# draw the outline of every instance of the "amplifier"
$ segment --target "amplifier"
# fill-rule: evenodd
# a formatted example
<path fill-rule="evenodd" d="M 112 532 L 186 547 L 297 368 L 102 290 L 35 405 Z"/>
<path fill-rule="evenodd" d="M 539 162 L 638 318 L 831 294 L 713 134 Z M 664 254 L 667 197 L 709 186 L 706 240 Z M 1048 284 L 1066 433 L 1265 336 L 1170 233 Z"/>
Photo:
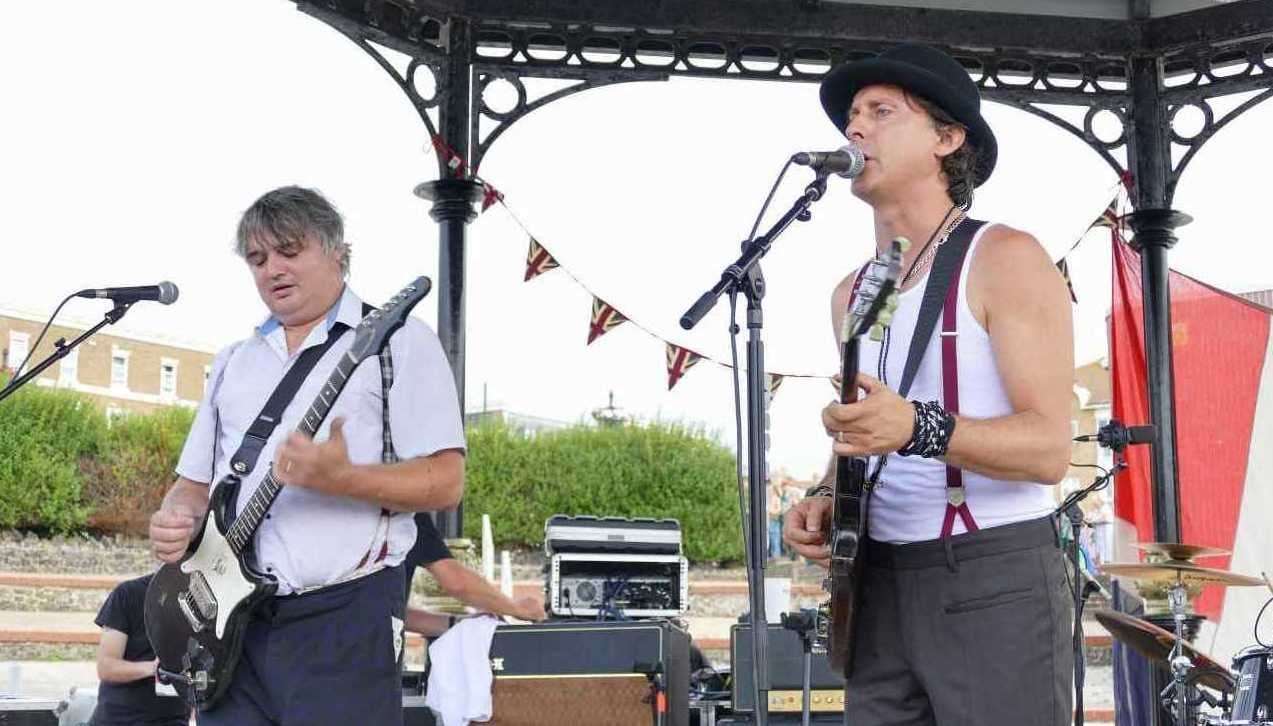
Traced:
<path fill-rule="evenodd" d="M 604 611 L 631 617 L 676 617 L 688 609 L 688 561 L 681 555 L 560 553 L 552 556 L 548 565 L 547 592 L 550 612 L 556 616 L 575 617 L 595 616 Z"/>
<path fill-rule="evenodd" d="M 0 725 L 9 726 L 55 726 L 59 723 L 56 711 L 58 703 L 54 701 L 15 698 L 13 699 L 0 699 Z"/>
<path fill-rule="evenodd" d="M 586 724 L 590 726 L 688 726 L 689 640 L 687 633 L 668 621 L 631 622 L 597 621 L 559 622 L 498 626 L 492 639 L 491 656 L 493 675 L 493 724 L 500 726 L 558 726 L 566 724 Z M 655 693 L 654 682 L 662 691 Z"/>
<path fill-rule="evenodd" d="M 549 556 L 561 552 L 670 554 L 680 556 L 682 543 L 680 523 L 674 519 L 633 519 L 613 517 L 572 516 L 560 515 L 551 516 L 545 523 L 545 553 Z"/>
<path fill-rule="evenodd" d="M 803 650 L 799 634 L 771 623 L 768 627 L 768 666 L 771 689 L 769 695 L 769 712 L 800 712 L 801 708 L 803 665 Z M 730 647 L 733 682 L 733 710 L 741 712 L 753 712 L 751 624 L 736 624 L 731 627 Z M 813 654 L 811 658 L 811 711 L 824 712 L 842 712 L 844 704 L 844 677 L 832 668 L 826 654 Z"/>

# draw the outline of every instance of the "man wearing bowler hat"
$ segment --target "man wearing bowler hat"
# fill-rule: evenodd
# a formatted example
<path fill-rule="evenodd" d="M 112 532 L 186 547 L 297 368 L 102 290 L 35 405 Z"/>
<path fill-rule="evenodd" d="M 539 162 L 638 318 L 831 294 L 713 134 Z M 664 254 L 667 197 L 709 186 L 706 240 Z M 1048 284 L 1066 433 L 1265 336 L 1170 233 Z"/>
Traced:
<path fill-rule="evenodd" d="M 1026 232 L 968 217 L 974 193 L 992 174 L 997 158 L 997 140 L 982 114 L 978 89 L 957 61 L 933 47 L 903 45 L 833 69 L 821 84 L 821 105 L 834 124 L 866 157 L 865 167 L 852 183 L 852 192 L 872 209 L 877 250 L 883 252 L 897 235 L 914 241 L 903 260 L 898 309 L 882 341 L 861 340 L 857 403 L 826 405 L 821 416 L 837 456 L 869 457 L 870 509 L 858 620 L 851 640 L 854 664 L 846 681 L 846 725 L 915 725 L 1066 724 L 1071 717 L 1072 617 L 1062 555 L 1058 548 L 1051 489 L 1065 474 L 1069 455 L 1069 407 L 1073 362 L 1072 325 L 1067 289 L 1041 244 Z M 787 514 L 783 535 L 797 553 L 826 563 L 833 473 Z M 855 289 L 857 272 L 851 272 L 830 296 L 834 332 L 838 331 Z M 932 321 L 929 335 L 915 332 L 924 316 Z"/>

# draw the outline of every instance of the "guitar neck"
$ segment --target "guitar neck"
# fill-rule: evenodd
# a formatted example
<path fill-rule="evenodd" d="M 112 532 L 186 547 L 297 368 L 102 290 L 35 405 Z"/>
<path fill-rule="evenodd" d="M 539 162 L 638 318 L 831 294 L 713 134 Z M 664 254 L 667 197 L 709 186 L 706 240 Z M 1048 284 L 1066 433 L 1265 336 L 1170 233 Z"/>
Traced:
<path fill-rule="evenodd" d="M 241 554 L 248 546 L 266 514 L 283 489 L 284 484 L 276 479 L 271 465 L 270 469 L 234 522 L 226 536 L 227 540 L 236 554 Z M 346 352 L 341 358 L 302 419 L 296 430 L 310 438 L 314 437 L 329 413 L 333 404 L 345 387 L 351 374 L 361 360 Z"/>
<path fill-rule="evenodd" d="M 859 337 L 851 337 L 842 346 L 842 363 L 841 370 L 840 403 L 855 403 L 858 398 L 858 388 L 856 384 L 856 378 L 859 371 L 858 361 L 859 355 Z"/>

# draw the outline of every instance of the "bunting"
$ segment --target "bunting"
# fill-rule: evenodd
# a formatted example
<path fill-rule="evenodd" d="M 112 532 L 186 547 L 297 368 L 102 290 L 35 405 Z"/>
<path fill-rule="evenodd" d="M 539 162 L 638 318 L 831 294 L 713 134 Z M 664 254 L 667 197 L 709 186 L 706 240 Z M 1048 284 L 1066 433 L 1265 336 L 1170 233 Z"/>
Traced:
<path fill-rule="evenodd" d="M 483 192 L 483 198 L 480 212 L 484 212 L 497 202 L 503 202 L 504 197 L 503 193 L 499 191 L 492 185 L 484 181 L 482 182 Z"/>
<path fill-rule="evenodd" d="M 668 376 L 668 390 L 670 391 L 688 370 L 704 357 L 686 348 L 670 343 L 666 343 L 667 366 Z"/>
<path fill-rule="evenodd" d="M 598 296 L 567 269 L 562 269 L 568 276 L 592 295 L 592 306 L 587 343 L 588 345 L 620 325 L 629 322 L 648 335 L 664 343 L 666 351 L 666 365 L 668 376 L 668 391 L 672 390 L 689 369 L 704 358 L 727 369 L 733 366 L 670 342 L 621 312 Z M 482 211 L 498 203 L 507 211 L 517 225 L 528 235 L 529 243 L 524 281 L 528 281 L 560 266 L 559 262 L 534 236 L 505 201 L 504 195 L 489 183 L 476 176 L 473 177 L 483 185 Z M 1120 194 L 1116 195 L 1101 215 L 1091 223 L 1085 232 L 1095 227 L 1109 227 L 1117 240 L 1122 238 L 1123 221 L 1119 213 Z M 770 396 L 774 396 L 786 378 L 828 379 L 827 374 L 787 373 L 765 373 Z M 1072 301 L 1077 302 L 1067 261 L 1064 257 L 1057 263 L 1058 271 L 1065 279 Z M 445 144 L 435 139 L 435 147 L 448 158 L 457 158 L 459 165 L 447 164 L 453 168 L 463 170 L 463 164 Z M 1070 249 L 1076 248 L 1081 239 Z"/>
<path fill-rule="evenodd" d="M 784 374 L 767 373 L 768 389 L 771 399 L 776 393 L 785 378 Z"/>
<path fill-rule="evenodd" d="M 615 327 L 627 321 L 629 319 L 611 305 L 594 296 L 587 345 L 591 343 Z"/>
<path fill-rule="evenodd" d="M 558 263 L 552 256 L 535 238 L 531 236 L 527 258 L 527 266 L 524 281 L 528 281 L 552 269 L 559 267 Z"/>

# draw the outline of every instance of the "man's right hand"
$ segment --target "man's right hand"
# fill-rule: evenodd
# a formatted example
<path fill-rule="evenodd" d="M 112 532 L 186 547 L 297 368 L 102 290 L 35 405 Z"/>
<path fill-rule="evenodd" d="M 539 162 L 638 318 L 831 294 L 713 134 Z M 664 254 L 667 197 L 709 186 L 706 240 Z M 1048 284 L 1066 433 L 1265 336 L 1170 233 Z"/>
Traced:
<path fill-rule="evenodd" d="M 194 512 L 187 507 L 180 505 L 175 505 L 170 508 L 161 509 L 155 512 L 150 519 L 149 532 L 152 550 L 157 558 L 166 563 L 175 563 L 181 559 L 190 543 L 197 520 Z"/>
<path fill-rule="evenodd" d="M 795 552 L 815 563 L 825 567 L 829 566 L 830 551 L 827 545 L 833 504 L 831 497 L 816 496 L 803 499 L 790 509 L 784 517 L 783 539 Z"/>

